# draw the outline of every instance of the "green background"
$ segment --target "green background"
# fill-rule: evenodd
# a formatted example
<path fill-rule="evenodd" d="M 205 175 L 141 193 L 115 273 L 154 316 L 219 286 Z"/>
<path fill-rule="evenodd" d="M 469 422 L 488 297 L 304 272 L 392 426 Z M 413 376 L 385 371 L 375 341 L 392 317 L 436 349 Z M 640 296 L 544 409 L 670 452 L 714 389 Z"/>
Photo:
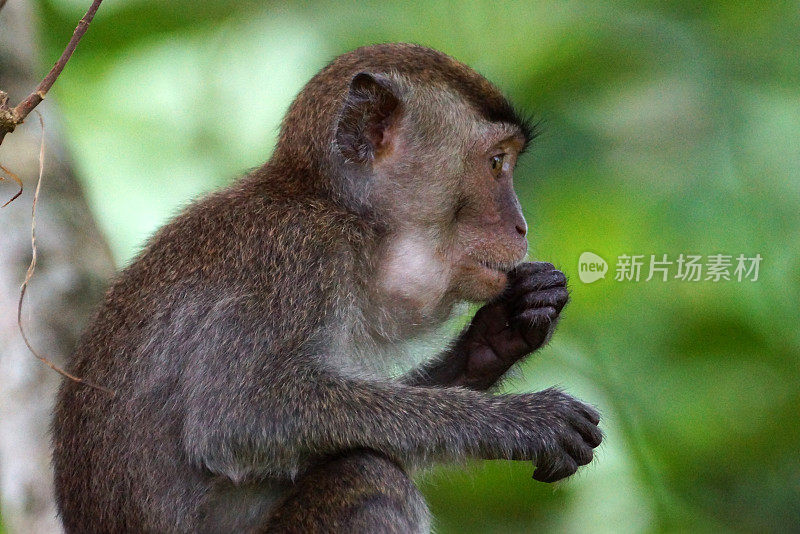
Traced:
<path fill-rule="evenodd" d="M 573 295 L 552 344 L 525 364 L 507 389 L 533 390 L 556 384 L 600 407 L 607 437 L 594 463 L 571 479 L 554 486 L 532 481 L 529 463 L 484 462 L 434 470 L 419 477 L 441 532 L 800 532 L 800 335 L 798 328 L 800 285 L 800 8 L 799 2 L 627 2 L 565 1 L 501 3 L 304 2 L 107 0 L 52 93 L 64 113 L 63 127 L 92 206 L 121 266 L 153 230 L 196 195 L 225 184 L 269 158 L 282 114 L 303 83 L 334 56 L 363 44 L 407 40 L 438 48 L 477 69 L 500 86 L 521 109 L 543 120 L 543 133 L 521 163 L 515 181 L 529 223 L 532 257 L 554 262 L 570 276 Z M 763 255 L 758 281 L 614 281 L 614 263 L 620 254 Z M 40 3 L 43 73 L 62 50 L 89 0 L 48 0 Z M 578 280 L 578 256 L 586 250 L 600 255 L 611 264 L 607 277 L 589 285 Z"/>

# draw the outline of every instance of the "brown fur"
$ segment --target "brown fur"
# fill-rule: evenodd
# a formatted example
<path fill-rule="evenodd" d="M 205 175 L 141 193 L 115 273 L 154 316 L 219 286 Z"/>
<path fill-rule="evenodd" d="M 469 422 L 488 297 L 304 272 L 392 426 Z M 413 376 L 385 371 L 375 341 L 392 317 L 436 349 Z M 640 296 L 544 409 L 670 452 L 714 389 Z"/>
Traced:
<path fill-rule="evenodd" d="M 420 46 L 397 44 L 362 48 L 338 58 L 310 81 L 288 111 L 273 158 L 265 166 L 228 188 L 196 202 L 159 231 L 112 286 L 72 360 L 70 371 L 116 391 L 115 397 L 66 381 L 60 391 L 54 422 L 54 459 L 58 502 L 67 532 L 295 532 L 306 531 L 393 532 L 426 531 L 428 523 L 424 502 L 403 471 L 417 465 L 466 458 L 534 460 L 537 479 L 550 481 L 565 477 L 590 460 L 600 438 L 595 410 L 557 390 L 494 397 L 483 392 L 515 362 L 545 343 L 567 298 L 565 278 L 549 264 L 520 263 L 526 251 L 525 226 L 512 185 L 511 168 L 531 134 L 496 88 L 473 71 L 441 53 Z M 397 380 L 373 370 L 377 356 L 399 357 L 407 340 L 439 327 L 459 300 L 489 301 L 466 331 L 439 358 Z M 508 165 L 493 176 L 488 160 L 501 150 Z"/>

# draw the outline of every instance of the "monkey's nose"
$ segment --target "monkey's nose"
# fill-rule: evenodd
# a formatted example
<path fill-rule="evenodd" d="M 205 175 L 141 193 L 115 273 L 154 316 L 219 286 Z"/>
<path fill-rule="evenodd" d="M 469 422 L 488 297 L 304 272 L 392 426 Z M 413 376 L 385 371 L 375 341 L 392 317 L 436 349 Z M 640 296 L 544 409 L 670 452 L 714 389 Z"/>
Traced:
<path fill-rule="evenodd" d="M 516 230 L 520 235 L 524 237 L 527 233 L 527 225 L 523 223 L 522 225 L 518 224 L 516 226 Z"/>

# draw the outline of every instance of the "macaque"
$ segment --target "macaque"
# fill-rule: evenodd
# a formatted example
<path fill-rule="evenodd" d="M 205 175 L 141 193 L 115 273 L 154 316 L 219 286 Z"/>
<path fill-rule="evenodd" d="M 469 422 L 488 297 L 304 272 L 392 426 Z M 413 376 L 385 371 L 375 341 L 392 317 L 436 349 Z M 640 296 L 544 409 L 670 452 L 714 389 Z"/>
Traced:
<path fill-rule="evenodd" d="M 198 200 L 159 230 L 111 287 L 69 365 L 69 372 L 113 390 L 114 395 L 67 380 L 60 390 L 53 426 L 56 487 L 61 516 L 67 532 L 294 532 L 401 533 L 429 531 L 431 518 L 409 474 L 418 467 L 470 458 L 530 461 L 537 480 L 553 483 L 589 463 L 602 438 L 597 410 L 559 390 L 498 395 L 487 392 L 512 365 L 546 343 L 568 298 L 565 276 L 548 263 L 526 261 L 528 228 L 513 188 L 513 170 L 534 133 L 495 86 L 466 66 L 438 51 L 410 44 L 383 44 L 361 48 L 338 57 L 310 80 L 287 111 L 273 156 L 265 165 L 226 188 Z M 434 359 L 400 376 L 389 371 L 406 357 L 410 341 L 438 330 L 461 302 L 485 303 L 465 330 Z"/>

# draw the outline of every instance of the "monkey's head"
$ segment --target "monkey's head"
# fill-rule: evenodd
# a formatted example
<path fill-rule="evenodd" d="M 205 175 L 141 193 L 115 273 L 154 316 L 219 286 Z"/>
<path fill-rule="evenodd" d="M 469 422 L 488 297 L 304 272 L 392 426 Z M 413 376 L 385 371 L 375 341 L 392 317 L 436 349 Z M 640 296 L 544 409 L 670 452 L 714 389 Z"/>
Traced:
<path fill-rule="evenodd" d="M 436 50 L 410 44 L 385 44 L 361 48 L 337 58 L 308 83 L 291 107 L 285 119 L 273 164 L 303 171 L 291 185 L 317 195 L 328 195 L 380 225 L 387 235 L 380 276 L 387 291 L 395 297 L 408 299 L 423 307 L 436 306 L 444 300 L 484 301 L 498 295 L 507 283 L 507 273 L 525 257 L 527 226 L 513 187 L 513 172 L 517 159 L 531 139 L 531 129 L 494 85 L 465 65 Z"/>

